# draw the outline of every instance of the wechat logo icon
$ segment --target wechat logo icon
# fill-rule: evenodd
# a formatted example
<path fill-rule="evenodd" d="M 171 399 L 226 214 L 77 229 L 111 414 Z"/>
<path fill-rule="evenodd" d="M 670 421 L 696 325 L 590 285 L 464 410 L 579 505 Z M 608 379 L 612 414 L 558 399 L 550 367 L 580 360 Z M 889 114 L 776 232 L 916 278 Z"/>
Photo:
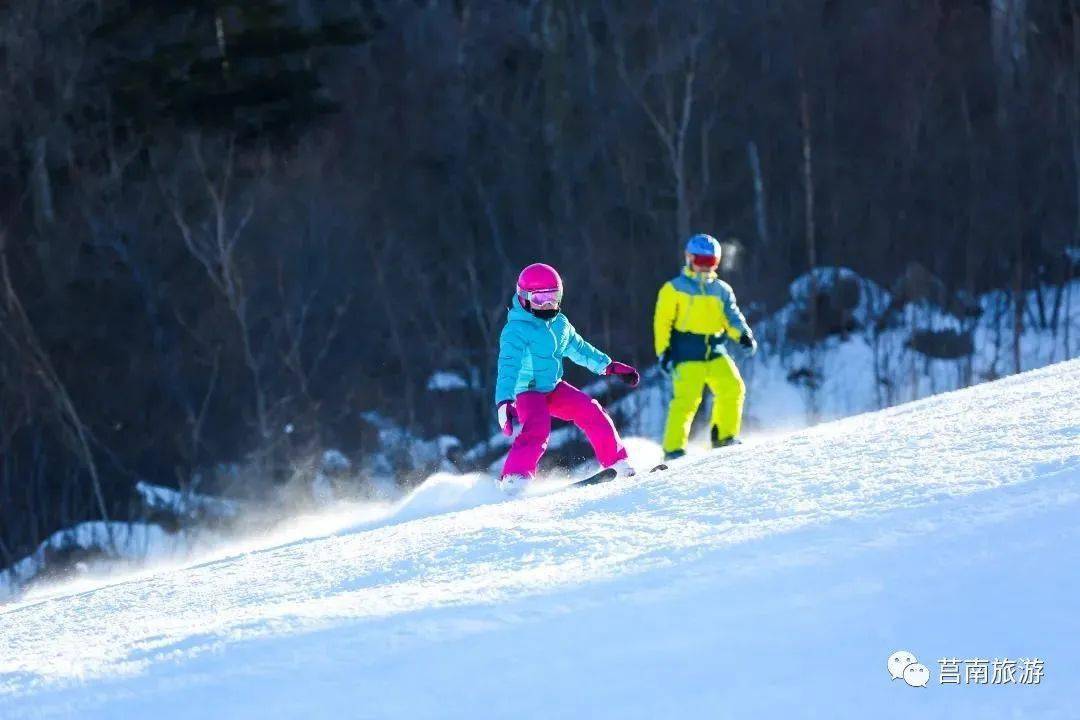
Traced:
<path fill-rule="evenodd" d="M 903 679 L 910 687 L 927 687 L 930 675 L 929 669 L 918 661 L 914 654 L 908 651 L 900 650 L 889 656 L 887 664 L 888 671 L 892 680 Z"/>

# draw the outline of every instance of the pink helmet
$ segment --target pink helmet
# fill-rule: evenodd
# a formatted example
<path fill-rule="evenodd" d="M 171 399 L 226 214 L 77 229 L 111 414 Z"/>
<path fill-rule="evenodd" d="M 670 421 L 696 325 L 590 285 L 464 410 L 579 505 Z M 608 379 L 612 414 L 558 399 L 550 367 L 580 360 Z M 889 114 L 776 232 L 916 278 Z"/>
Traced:
<path fill-rule="evenodd" d="M 517 285 L 517 296 L 522 303 L 535 309 L 554 309 L 559 307 L 563 293 L 563 283 L 557 271 L 549 265 L 541 263 L 534 263 L 524 268 L 518 276 Z"/>

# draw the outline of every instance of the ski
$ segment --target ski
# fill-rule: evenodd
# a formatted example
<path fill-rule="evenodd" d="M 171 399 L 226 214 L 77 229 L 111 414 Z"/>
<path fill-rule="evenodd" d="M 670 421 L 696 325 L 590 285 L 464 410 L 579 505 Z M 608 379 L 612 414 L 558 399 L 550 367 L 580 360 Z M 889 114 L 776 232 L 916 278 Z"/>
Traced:
<path fill-rule="evenodd" d="M 571 486 L 585 486 L 598 484 L 614 480 L 617 476 L 617 472 L 611 468 L 605 468 L 594 474 L 583 479 L 571 483 Z"/>
<path fill-rule="evenodd" d="M 612 468 L 605 468 L 592 475 L 572 483 L 571 486 L 586 486 L 598 484 L 611 481 L 618 477 L 616 471 Z M 655 466 L 649 470 L 650 473 L 660 471 L 667 470 L 668 466 L 662 463 Z"/>

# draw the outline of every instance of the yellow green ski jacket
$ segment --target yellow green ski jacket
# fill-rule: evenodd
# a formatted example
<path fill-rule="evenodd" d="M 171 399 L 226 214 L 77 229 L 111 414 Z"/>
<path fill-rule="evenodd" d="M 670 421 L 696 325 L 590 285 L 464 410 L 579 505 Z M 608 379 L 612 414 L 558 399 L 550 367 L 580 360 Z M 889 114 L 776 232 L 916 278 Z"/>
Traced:
<path fill-rule="evenodd" d="M 655 348 L 658 357 L 670 348 L 672 363 L 694 360 L 707 360 L 726 353 L 724 342 L 725 337 L 735 340 L 750 329 L 737 305 L 733 289 L 713 273 L 696 273 L 687 268 L 680 275 L 665 283 L 659 292 L 654 317 L 654 330 Z"/>

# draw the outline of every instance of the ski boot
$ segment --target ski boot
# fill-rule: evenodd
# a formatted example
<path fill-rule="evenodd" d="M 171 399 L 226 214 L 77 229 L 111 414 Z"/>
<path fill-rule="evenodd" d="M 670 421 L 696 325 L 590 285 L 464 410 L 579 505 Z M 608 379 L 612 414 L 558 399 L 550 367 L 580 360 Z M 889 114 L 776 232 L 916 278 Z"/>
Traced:
<path fill-rule="evenodd" d="M 496 482 L 497 487 L 504 493 L 511 496 L 519 495 L 523 492 L 529 480 L 528 476 L 511 474 L 499 478 Z"/>
<path fill-rule="evenodd" d="M 684 449 L 675 449 L 677 450 L 665 451 L 664 456 L 665 461 L 675 460 L 685 456 L 686 453 Z"/>
<path fill-rule="evenodd" d="M 608 468 L 616 471 L 618 477 L 629 477 L 637 475 L 637 471 L 626 458 L 622 458 Z"/>
<path fill-rule="evenodd" d="M 712 448 L 716 449 L 733 445 L 742 444 L 742 441 L 735 436 L 730 436 L 720 439 L 717 427 L 713 426 L 710 434 L 711 438 Z"/>

